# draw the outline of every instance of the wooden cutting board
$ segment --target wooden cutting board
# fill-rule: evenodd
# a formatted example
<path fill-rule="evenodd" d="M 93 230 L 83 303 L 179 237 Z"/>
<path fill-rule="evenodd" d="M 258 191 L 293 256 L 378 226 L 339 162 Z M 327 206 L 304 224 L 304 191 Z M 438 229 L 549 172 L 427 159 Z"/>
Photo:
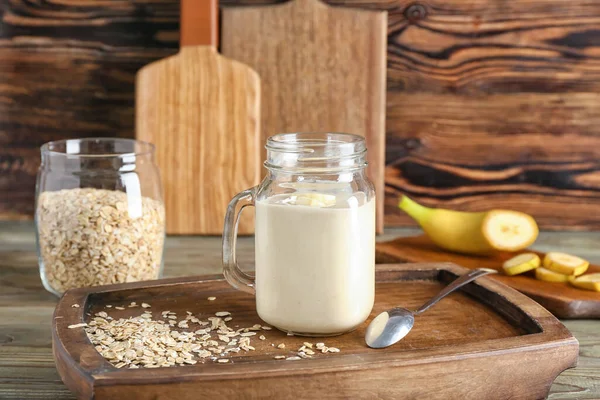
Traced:
<path fill-rule="evenodd" d="M 256 351 L 234 353 L 229 363 L 222 364 L 209 360 L 190 366 L 148 369 L 117 369 L 100 356 L 88 340 L 83 328 L 68 329 L 69 325 L 90 321 L 96 313 L 103 311 L 113 318 L 139 316 L 145 309 L 126 307 L 132 302 L 149 304 L 156 320 L 166 309 L 184 317 L 189 310 L 202 321 L 220 311 L 229 311 L 234 319 L 229 323 L 243 327 L 261 323 L 255 311 L 255 298 L 229 286 L 221 276 L 180 278 L 73 290 L 66 293 L 57 306 L 53 321 L 53 350 L 59 374 L 67 386 L 81 399 L 111 400 L 182 399 L 212 398 L 379 399 L 421 398 L 432 399 L 537 399 L 546 397 L 552 382 L 560 372 L 575 365 L 578 357 L 578 342 L 558 320 L 534 301 L 501 283 L 484 277 L 448 297 L 416 319 L 415 327 L 406 338 L 394 346 L 377 350 L 367 348 L 363 340 L 367 322 L 353 332 L 332 338 L 289 337 L 277 330 L 261 331 L 267 340 L 251 339 Z M 452 263 L 377 265 L 376 302 L 369 321 L 377 314 L 394 306 L 417 307 L 466 270 Z M 304 341 L 322 342 L 340 349 L 340 353 L 316 354 L 312 358 L 293 361 L 273 359 L 275 355 L 293 356 Z M 178 329 L 195 331 L 199 326 L 191 323 L 189 329 Z M 285 350 L 272 346 L 284 342 Z M 114 309 L 118 305 L 125 306 L 123 310 Z"/>
<path fill-rule="evenodd" d="M 177 55 L 147 65 L 138 72 L 136 84 L 136 138 L 156 144 L 156 160 L 162 176 L 166 211 L 167 234 L 221 234 L 227 204 L 234 195 L 259 183 L 260 177 L 260 81 L 257 73 L 247 66 L 217 54 L 218 0 L 181 0 L 181 49 Z M 239 233 L 246 234 L 253 232 L 253 218 L 248 212 L 240 220 Z"/>
<path fill-rule="evenodd" d="M 518 290 L 535 300 L 558 317 L 567 319 L 584 318 L 600 318 L 600 293 L 575 288 L 567 283 L 553 283 L 536 280 L 534 272 L 518 275 L 519 276 L 494 275 L 489 278 L 501 282 Z M 378 263 L 401 262 L 453 262 L 472 269 L 484 267 L 501 271 L 503 262 L 514 256 L 514 253 L 498 253 L 493 256 L 486 257 L 457 254 L 444 251 L 431 242 L 426 236 L 399 238 L 388 242 L 376 243 L 376 259 Z M 600 266 L 590 265 L 588 272 L 600 272 Z M 537 252 L 543 259 L 544 254 Z"/>
<path fill-rule="evenodd" d="M 287 132 L 343 132 L 359 134 L 366 137 L 369 164 L 368 173 L 375 186 L 377 198 L 377 232 L 383 231 L 385 147 L 385 125 L 387 12 L 328 6 L 318 0 L 292 0 L 281 5 L 229 8 L 223 8 L 222 53 L 253 67 L 261 75 L 263 92 L 262 123 L 262 143 L 273 134 Z"/>

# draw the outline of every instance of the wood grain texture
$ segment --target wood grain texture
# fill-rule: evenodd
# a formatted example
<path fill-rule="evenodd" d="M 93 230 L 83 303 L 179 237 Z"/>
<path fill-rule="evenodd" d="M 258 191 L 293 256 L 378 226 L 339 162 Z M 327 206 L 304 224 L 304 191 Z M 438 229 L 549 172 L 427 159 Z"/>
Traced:
<path fill-rule="evenodd" d="M 39 278 L 33 224 L 29 222 L 0 222 L 0 318 L 3 322 L 0 327 L 0 398 L 16 400 L 28 399 L 71 400 L 75 398 L 62 382 L 55 369 L 51 347 L 51 331 L 52 315 L 57 299 L 43 289 Z M 578 366 L 559 375 L 551 389 L 549 400 L 597 400 L 600 396 L 600 322 L 596 320 L 570 320 L 563 322 L 580 342 L 580 355 Z M 221 242 L 218 237 L 168 237 L 165 254 L 165 275 L 169 277 L 216 273 L 220 272 Z M 564 233 L 542 232 L 535 248 L 542 251 L 559 248 L 587 257 L 593 262 L 600 263 L 600 259 L 596 250 L 600 233 L 578 232 Z M 238 253 L 240 261 L 243 265 L 251 264 L 253 259 L 253 238 L 241 237 L 238 241 Z M 416 235 L 415 229 L 388 229 L 382 239 L 406 235 Z"/>
<path fill-rule="evenodd" d="M 563 325 L 535 302 L 503 285 L 482 278 L 466 286 L 463 292 L 455 293 L 420 318 L 414 330 L 396 346 L 380 350 L 369 349 L 364 342 L 366 323 L 353 332 L 325 340 L 328 345 L 340 348 L 342 352 L 334 356 L 315 355 L 312 359 L 290 362 L 273 360 L 275 354 L 293 355 L 307 338 L 287 337 L 285 333 L 276 330 L 263 333 L 269 340 L 252 342 L 257 351 L 232 354 L 230 364 L 221 365 L 208 361 L 187 367 L 137 370 L 117 370 L 98 354 L 89 342 L 83 329 L 68 329 L 69 325 L 91 320 L 90 315 L 106 310 L 105 304 L 151 303 L 154 313 L 169 310 L 185 316 L 186 311 L 207 316 L 226 308 L 241 327 L 260 323 L 253 296 L 235 290 L 221 277 L 191 277 L 79 290 L 67 292 L 57 305 L 53 326 L 53 346 L 58 370 L 65 383 L 82 399 L 153 399 L 167 395 L 171 398 L 194 399 L 200 389 L 206 396 L 267 398 L 275 393 L 282 398 L 292 396 L 303 399 L 326 398 L 419 398 L 442 399 L 463 397 L 468 399 L 545 398 L 553 379 L 565 369 L 576 365 L 578 344 Z M 377 266 L 377 296 L 371 317 L 400 303 L 414 309 L 466 270 L 451 264 L 381 265 Z M 126 317 L 142 314 L 139 309 L 108 310 L 113 317 Z M 379 385 L 380 380 L 394 381 L 400 377 L 405 378 L 402 385 Z M 270 343 L 287 343 L 284 350 L 273 348 Z M 436 380 L 427 385 L 422 384 L 434 375 Z M 207 296 L 216 296 L 216 302 L 206 301 Z M 529 367 L 535 361 L 537 368 Z"/>
<path fill-rule="evenodd" d="M 566 283 L 553 283 L 536 280 L 534 271 L 516 276 L 507 276 L 502 274 L 492 275 L 489 279 L 494 279 L 518 290 L 535 300 L 559 318 L 600 318 L 600 293 L 591 291 L 578 289 Z M 414 237 L 402 237 L 391 241 L 377 243 L 376 250 L 376 256 L 377 262 L 432 262 L 452 262 L 471 269 L 482 268 L 491 268 L 502 272 L 502 263 L 514 256 L 514 253 L 500 252 L 490 256 L 482 257 L 451 253 L 440 249 L 425 236 L 416 236 Z M 586 273 L 593 273 L 600 272 L 600 266 L 590 265 Z M 537 252 L 543 258 L 544 254 Z"/>
<path fill-rule="evenodd" d="M 533 213 L 543 228 L 564 229 L 599 229 L 600 219 L 597 209 L 598 183 L 598 44 L 599 2 L 583 0 L 516 0 L 508 2 L 485 0 L 431 0 L 420 2 L 405 0 L 324 0 L 328 5 L 388 11 L 386 225 L 405 225 L 413 223 L 394 208 L 399 193 L 409 193 L 425 204 L 475 210 L 496 207 L 514 208 Z M 0 218 L 30 218 L 33 212 L 33 194 L 39 155 L 37 147 L 47 140 L 91 136 L 133 136 L 134 73 L 140 66 L 175 53 L 178 47 L 179 5 L 177 0 L 129 0 L 47 1 L 0 0 L 0 53 L 0 100 Z M 283 4 L 286 0 L 221 0 L 223 8 Z"/>
<path fill-rule="evenodd" d="M 458 1 L 439 1 L 424 2 L 421 8 L 413 7 L 413 14 L 390 12 L 388 51 L 388 96 L 386 174 L 387 194 L 386 225 L 413 224 L 396 206 L 398 196 L 403 193 L 411 194 L 425 204 L 464 210 L 503 208 L 521 210 L 534 215 L 541 227 L 557 229 L 599 229 L 600 221 L 597 205 L 600 195 L 598 153 L 600 138 L 598 111 L 600 68 L 598 38 L 600 18 L 600 2 L 565 2 L 550 0 L 519 0 L 506 3 L 480 0 Z"/>
<path fill-rule="evenodd" d="M 156 144 L 156 157 L 163 183 L 168 234 L 221 234 L 227 205 L 235 194 L 258 184 L 260 179 L 260 79 L 252 69 L 240 63 L 219 55 L 213 46 L 184 46 L 178 54 L 144 67 L 138 74 L 136 84 L 136 138 Z M 253 232 L 253 217 L 246 212 L 239 225 L 239 232 L 245 234 Z"/>
<path fill-rule="evenodd" d="M 171 55 L 176 51 L 178 35 L 177 4 L 170 0 L 110 1 L 95 0 L 85 1 L 49 1 L 0 0 L 0 113 L 0 219 L 32 218 L 34 207 L 35 179 L 40 158 L 39 146 L 50 140 L 85 137 L 133 137 L 134 117 L 134 80 L 137 69 L 157 59 Z"/>
<path fill-rule="evenodd" d="M 383 228 L 385 122 L 385 64 L 387 17 L 386 12 L 331 7 L 318 0 L 293 0 L 285 4 L 267 7 L 251 7 L 227 8 L 223 9 L 222 53 L 255 68 L 261 77 L 263 92 L 262 121 L 262 143 L 272 134 L 288 132 L 343 132 L 359 134 L 366 137 L 369 164 L 367 172 L 374 184 L 377 198 L 377 228 L 380 233 Z"/>

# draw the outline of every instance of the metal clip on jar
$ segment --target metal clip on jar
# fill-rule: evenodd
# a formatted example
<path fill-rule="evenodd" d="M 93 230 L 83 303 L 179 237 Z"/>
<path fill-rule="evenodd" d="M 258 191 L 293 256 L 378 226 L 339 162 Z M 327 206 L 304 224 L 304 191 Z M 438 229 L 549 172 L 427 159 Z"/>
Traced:
<path fill-rule="evenodd" d="M 256 295 L 257 312 L 264 321 L 284 331 L 307 336 L 331 336 L 351 331 L 367 319 L 374 301 L 375 227 L 375 195 L 373 186 L 366 176 L 366 150 L 364 138 L 355 135 L 336 133 L 293 133 L 273 136 L 267 141 L 267 175 L 259 186 L 240 192 L 229 204 L 225 222 L 223 242 L 223 262 L 224 274 L 229 283 L 239 289 Z M 256 206 L 255 250 L 255 279 L 239 269 L 236 261 L 235 244 L 239 211 L 249 205 Z"/>
<path fill-rule="evenodd" d="M 41 149 L 42 162 L 38 174 L 36 193 L 36 210 L 35 217 L 40 271 L 42 282 L 47 290 L 58 295 L 71 288 L 156 279 L 161 275 L 165 228 L 165 217 L 159 173 L 154 161 L 154 145 L 129 139 L 96 138 L 54 141 L 43 145 Z"/>

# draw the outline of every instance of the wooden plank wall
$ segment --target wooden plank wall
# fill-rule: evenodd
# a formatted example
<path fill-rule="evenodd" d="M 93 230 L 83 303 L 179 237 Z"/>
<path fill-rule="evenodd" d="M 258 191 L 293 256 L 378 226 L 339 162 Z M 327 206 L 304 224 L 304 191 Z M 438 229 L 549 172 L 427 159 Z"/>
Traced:
<path fill-rule="evenodd" d="M 468 210 L 481 210 L 493 207 L 514 208 L 535 214 L 542 227 L 554 229 L 600 229 L 600 2 L 583 0 L 434 0 L 423 2 L 396 0 L 326 0 L 331 4 L 389 10 L 386 182 L 386 225 L 404 225 L 411 222 L 394 208 L 399 193 L 406 193 L 428 204 Z M 51 139 L 87 136 L 133 136 L 133 76 L 140 66 L 178 51 L 178 5 L 176 0 L 46 0 L 0 0 L 0 198 L 0 219 L 28 218 L 32 215 L 35 178 L 39 157 L 38 146 Z M 282 0 L 222 0 L 222 6 L 234 6 L 278 3 Z"/>

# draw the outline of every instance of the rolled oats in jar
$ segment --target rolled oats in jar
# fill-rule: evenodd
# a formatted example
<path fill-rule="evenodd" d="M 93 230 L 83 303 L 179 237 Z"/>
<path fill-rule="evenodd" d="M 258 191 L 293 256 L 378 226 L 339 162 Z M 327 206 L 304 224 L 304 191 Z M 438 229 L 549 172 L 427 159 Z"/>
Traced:
<path fill-rule="evenodd" d="M 71 288 L 156 279 L 161 276 L 165 229 L 165 214 L 158 171 L 153 161 L 153 145 L 126 139 L 83 139 L 51 142 L 42 147 L 42 163 L 38 176 L 36 211 L 36 221 L 40 270 L 42 281 L 47 290 L 58 295 Z"/>

